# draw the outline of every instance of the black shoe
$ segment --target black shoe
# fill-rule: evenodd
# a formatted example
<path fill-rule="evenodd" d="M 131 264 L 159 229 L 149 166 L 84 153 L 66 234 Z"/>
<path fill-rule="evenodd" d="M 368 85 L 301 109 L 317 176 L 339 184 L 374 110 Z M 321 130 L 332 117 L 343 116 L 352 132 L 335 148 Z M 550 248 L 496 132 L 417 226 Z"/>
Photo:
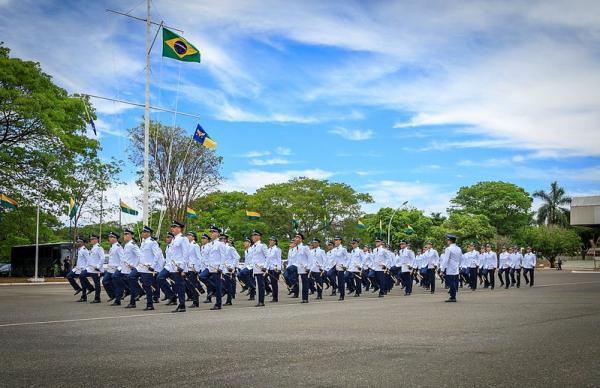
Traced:
<path fill-rule="evenodd" d="M 248 301 L 254 301 L 255 299 L 255 297 L 249 297 Z"/>
<path fill-rule="evenodd" d="M 532 287 L 533 287 L 533 286 L 532 282 L 529 286 Z"/>
<path fill-rule="evenodd" d="M 431 295 L 432 294 L 436 293 L 434 291 L 430 291 Z"/>
<path fill-rule="evenodd" d="M 232 304 L 232 302 L 230 301 L 227 302 L 223 305 L 227 306 L 231 306 Z"/>
<path fill-rule="evenodd" d="M 445 300 L 445 302 L 456 302 L 456 299 L 448 298 L 450 299 Z"/>
<path fill-rule="evenodd" d="M 258 303 L 253 307 L 263 307 L 266 305 L 263 303 Z"/>
<path fill-rule="evenodd" d="M 165 301 L 167 299 L 166 296 L 164 296 L 159 300 L 161 301 Z"/>
<path fill-rule="evenodd" d="M 305 303 L 309 303 L 309 301 L 307 300 L 302 300 L 301 303 L 304 304 Z"/>
<path fill-rule="evenodd" d="M 99 300 L 94 300 L 89 303 L 94 304 L 98 304 L 102 302 Z"/>
<path fill-rule="evenodd" d="M 186 310 L 185 306 L 181 307 L 182 306 L 178 306 L 175 310 L 172 311 L 173 313 L 186 312 Z"/>
<path fill-rule="evenodd" d="M 344 297 L 342 296 L 341 295 L 338 299 L 338 301 L 344 301 Z"/>
<path fill-rule="evenodd" d="M 221 310 L 221 307 L 219 306 L 214 306 L 209 309 L 211 310 Z"/>
<path fill-rule="evenodd" d="M 361 295 L 359 294 L 355 294 L 354 297 L 358 297 Z"/>
<path fill-rule="evenodd" d="M 288 290 L 288 296 L 294 293 L 294 291 L 292 290 Z"/>
<path fill-rule="evenodd" d="M 314 299 L 318 300 L 322 300 L 322 296 L 318 296 Z"/>
<path fill-rule="evenodd" d="M 355 292 L 355 290 L 349 290 L 347 294 L 349 295 Z"/>
<path fill-rule="evenodd" d="M 153 298 L 153 303 L 159 303 L 159 299 L 157 298 Z"/>
<path fill-rule="evenodd" d="M 331 296 L 336 296 L 337 294 L 335 290 L 333 290 L 330 295 Z"/>
<path fill-rule="evenodd" d="M 300 296 L 296 295 L 292 295 L 294 296 L 291 296 L 291 298 L 297 298 Z"/>
<path fill-rule="evenodd" d="M 75 302 L 87 302 L 87 298 L 80 298 L 80 299 Z"/>
<path fill-rule="evenodd" d="M 378 296 L 379 298 L 383 298 L 385 296 L 383 294 L 379 294 Z M 406 294 L 405 293 L 405 295 L 406 295 Z"/>
<path fill-rule="evenodd" d="M 95 288 L 93 287 L 90 289 L 89 289 L 87 293 L 89 294 L 94 292 L 95 290 Z"/>
<path fill-rule="evenodd" d="M 270 303 L 278 303 L 278 300 L 276 299 L 272 300 L 271 299 Z"/>
<path fill-rule="evenodd" d="M 77 295 L 82 292 L 82 289 L 78 289 L 80 290 L 76 290 L 74 294 L 75 295 Z"/>
<path fill-rule="evenodd" d="M 116 298 L 112 297 L 114 298 L 110 298 L 107 302 L 107 303 L 111 302 Z"/>
<path fill-rule="evenodd" d="M 171 300 L 167 303 L 165 304 L 168 306 L 175 305 L 177 304 L 176 300 L 172 300 L 174 299 Z"/>
<path fill-rule="evenodd" d="M 125 306 L 125 308 L 129 309 L 133 308 L 136 308 L 136 305 L 134 304 L 127 304 L 129 305 Z"/>
<path fill-rule="evenodd" d="M 212 302 L 211 298 L 207 298 L 207 299 L 202 302 L 204 303 L 212 303 Z"/>
<path fill-rule="evenodd" d="M 505 289 L 509 289 L 509 287 L 507 286 L 505 286 Z"/>
<path fill-rule="evenodd" d="M 121 303 L 119 302 L 114 302 L 109 305 L 111 306 L 121 306 Z"/>
<path fill-rule="evenodd" d="M 126 290 L 124 294 L 124 298 L 126 298 L 130 295 L 130 291 Z"/>
<path fill-rule="evenodd" d="M 191 303 L 193 304 L 187 307 L 190 308 L 198 308 L 199 306 L 199 304 L 193 303 Z"/>

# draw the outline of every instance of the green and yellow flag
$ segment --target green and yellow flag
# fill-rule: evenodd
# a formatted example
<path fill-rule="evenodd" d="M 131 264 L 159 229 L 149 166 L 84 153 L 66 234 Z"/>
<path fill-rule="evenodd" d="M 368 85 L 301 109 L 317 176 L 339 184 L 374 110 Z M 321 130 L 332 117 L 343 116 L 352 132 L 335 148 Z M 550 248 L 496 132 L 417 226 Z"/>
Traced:
<path fill-rule="evenodd" d="M 408 224 L 408 226 L 404 231 L 406 234 L 411 235 L 416 233 L 416 231 L 414 230 L 410 224 Z"/>
<path fill-rule="evenodd" d="M 163 56 L 182 61 L 193 62 L 201 63 L 201 59 L 199 51 L 190 43 L 187 40 L 168 29 L 163 27 Z"/>
<path fill-rule="evenodd" d="M 188 207 L 187 206 L 186 213 L 186 218 L 191 219 L 197 219 L 198 217 L 197 213 L 192 209 Z"/>
<path fill-rule="evenodd" d="M 3 194 L 0 194 L 0 206 L 3 208 L 11 209 L 15 209 L 18 207 L 18 203 L 13 199 Z"/>
<path fill-rule="evenodd" d="M 133 209 L 133 208 L 128 205 L 123 201 L 120 198 L 120 208 L 122 212 L 127 214 L 134 215 L 138 215 L 138 211 Z"/>
<path fill-rule="evenodd" d="M 366 228 L 366 226 L 359 220 L 358 219 L 357 226 L 356 225 L 357 229 L 361 230 Z"/>
<path fill-rule="evenodd" d="M 78 205 L 75 201 L 74 198 L 71 197 L 69 200 L 69 218 L 72 219 L 76 216 L 78 209 Z"/>
<path fill-rule="evenodd" d="M 246 210 L 246 215 L 248 220 L 257 220 L 261 217 L 260 213 Z"/>

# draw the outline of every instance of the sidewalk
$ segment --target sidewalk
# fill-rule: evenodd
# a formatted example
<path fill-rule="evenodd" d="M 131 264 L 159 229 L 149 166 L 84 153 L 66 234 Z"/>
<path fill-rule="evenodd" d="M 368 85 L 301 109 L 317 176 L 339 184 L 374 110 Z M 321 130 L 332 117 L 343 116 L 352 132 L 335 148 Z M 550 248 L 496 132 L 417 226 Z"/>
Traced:
<path fill-rule="evenodd" d="M 30 282 L 28 277 L 0 277 L 0 286 L 11 286 L 34 285 L 62 285 L 69 284 L 65 277 L 51 277 L 45 278 L 45 282 Z"/>

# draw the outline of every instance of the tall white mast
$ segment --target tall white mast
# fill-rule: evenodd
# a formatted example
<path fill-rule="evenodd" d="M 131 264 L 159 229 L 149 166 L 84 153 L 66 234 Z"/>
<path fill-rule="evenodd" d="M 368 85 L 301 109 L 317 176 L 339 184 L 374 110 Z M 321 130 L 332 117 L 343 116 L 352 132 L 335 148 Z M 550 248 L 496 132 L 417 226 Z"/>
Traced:
<path fill-rule="evenodd" d="M 144 131 L 144 164 L 143 187 L 143 221 L 144 225 L 148 225 L 149 213 L 149 154 L 150 114 L 150 60 L 151 38 L 150 0 L 147 0 L 146 36 L 146 63 L 145 74 L 146 78 L 145 91 Z"/>

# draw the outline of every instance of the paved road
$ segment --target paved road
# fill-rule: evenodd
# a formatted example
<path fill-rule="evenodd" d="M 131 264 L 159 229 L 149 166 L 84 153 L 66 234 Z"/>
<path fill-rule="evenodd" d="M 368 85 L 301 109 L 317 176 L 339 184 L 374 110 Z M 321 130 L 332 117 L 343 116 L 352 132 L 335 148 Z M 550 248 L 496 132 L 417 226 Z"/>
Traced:
<path fill-rule="evenodd" d="M 0 386 L 120 386 L 272 386 L 350 387 L 389 386 L 599 386 L 600 379 L 600 273 L 575 274 L 566 272 L 538 271 L 534 288 L 461 291 L 457 304 L 443 303 L 444 291 L 433 296 L 418 289 L 409 297 L 402 297 L 397 287 L 383 300 L 370 295 L 339 302 L 331 296 L 302 306 L 294 299 L 282 298 L 281 303 L 257 309 L 240 296 L 235 306 L 221 311 L 191 310 L 184 314 L 171 314 L 169 307 L 161 305 L 152 313 L 107 306 L 76 303 L 68 286 L 22 286 L 0 287 L 0 340 L 2 352 L 0 358 Z"/>

